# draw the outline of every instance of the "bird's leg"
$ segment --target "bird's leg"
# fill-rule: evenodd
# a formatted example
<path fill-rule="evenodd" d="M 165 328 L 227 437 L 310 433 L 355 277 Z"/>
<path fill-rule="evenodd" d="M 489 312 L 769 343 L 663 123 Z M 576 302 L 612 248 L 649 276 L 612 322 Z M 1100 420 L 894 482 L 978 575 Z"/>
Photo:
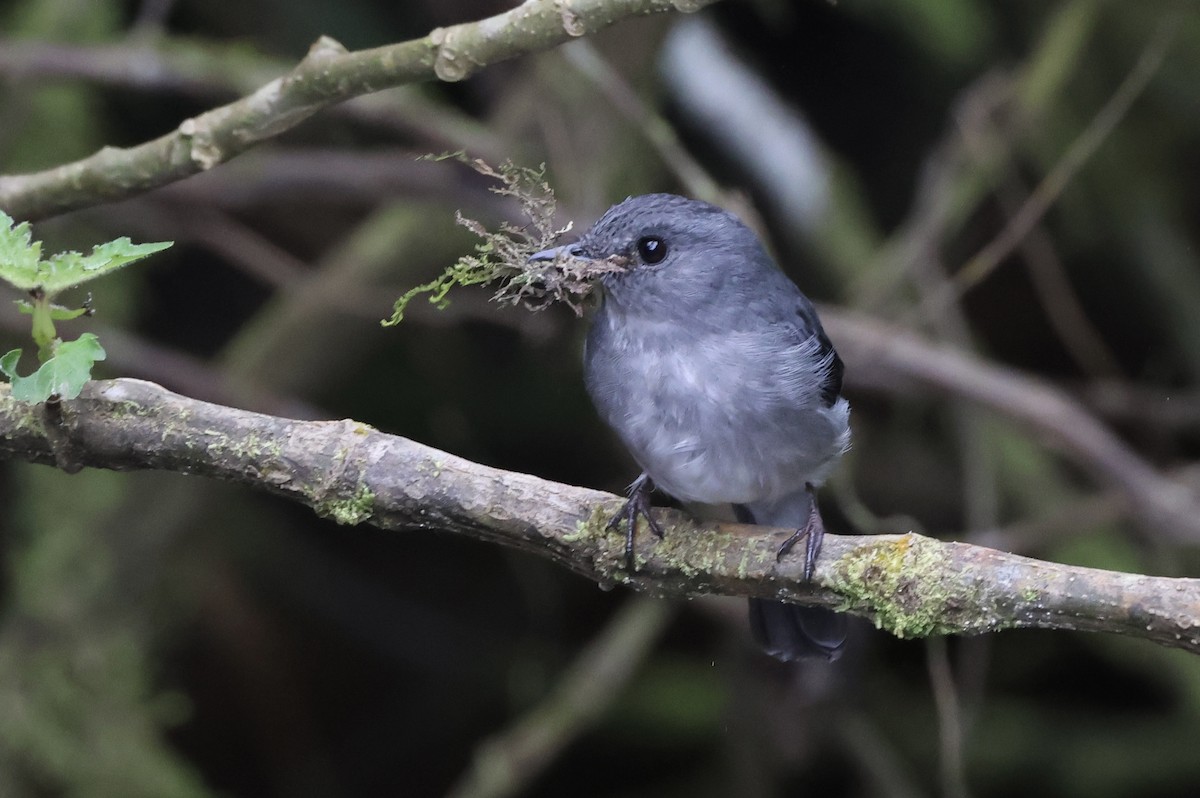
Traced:
<path fill-rule="evenodd" d="M 810 510 L 808 518 L 804 526 L 791 535 L 782 545 L 777 552 L 777 562 L 782 560 L 802 538 L 806 541 L 803 573 L 805 581 L 810 581 L 813 575 L 816 561 L 819 555 L 825 531 L 814 490 L 811 484 L 807 484 L 806 489 L 810 497 Z"/>
<path fill-rule="evenodd" d="M 650 528 L 661 540 L 664 536 L 662 529 L 650 513 L 651 508 L 650 497 L 653 487 L 648 473 L 642 473 L 629 487 L 627 500 L 620 510 L 616 513 L 606 526 L 606 530 L 614 529 L 622 520 L 627 521 L 625 544 L 625 554 L 627 569 L 632 572 L 635 564 L 634 555 L 634 539 L 637 520 L 639 516 L 644 517 Z"/>

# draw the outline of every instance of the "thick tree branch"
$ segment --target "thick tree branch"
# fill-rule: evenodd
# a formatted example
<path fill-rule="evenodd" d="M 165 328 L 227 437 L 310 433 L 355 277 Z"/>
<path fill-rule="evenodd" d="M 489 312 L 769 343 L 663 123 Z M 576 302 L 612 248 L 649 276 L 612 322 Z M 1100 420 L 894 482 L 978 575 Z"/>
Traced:
<path fill-rule="evenodd" d="M 984 632 L 1023 627 L 1117 632 L 1200 653 L 1200 579 L 1150 577 L 1049 563 L 959 543 L 946 543 L 912 534 L 862 537 L 828 536 L 812 586 L 803 583 L 799 557 L 776 563 L 775 552 L 788 531 L 694 521 L 677 512 L 662 511 L 666 539 L 639 535 L 636 574 L 623 569 L 623 536 L 605 531 L 605 520 L 620 504 L 616 496 L 483 466 L 352 421 L 302 422 L 228 408 L 179 396 L 151 383 L 125 379 L 91 383 L 78 400 L 62 404 L 57 411 L 12 402 L 7 386 L 0 386 L 0 456 L 69 467 L 170 470 L 220 478 L 271 491 L 303 503 L 343 524 L 369 523 L 385 529 L 439 529 L 515 547 L 546 556 L 601 584 L 622 584 L 654 594 L 695 595 L 709 593 L 769 597 L 840 608 L 871 619 L 882 628 L 903 637 Z"/>
<path fill-rule="evenodd" d="M 296 68 L 240 100 L 186 120 L 170 133 L 127 150 L 107 147 L 82 160 L 37 173 L 0 177 L 0 206 L 16 219 L 31 220 L 133 195 L 215 167 L 259 143 L 289 130 L 324 108 L 360 95 L 406 84 L 430 80 L 459 81 L 490 64 L 530 52 L 547 49 L 573 38 L 590 34 L 632 15 L 677 11 L 694 12 L 716 0 L 528 0 L 516 8 L 480 21 L 435 29 L 425 38 L 351 53 L 327 36 L 317 41 Z"/>

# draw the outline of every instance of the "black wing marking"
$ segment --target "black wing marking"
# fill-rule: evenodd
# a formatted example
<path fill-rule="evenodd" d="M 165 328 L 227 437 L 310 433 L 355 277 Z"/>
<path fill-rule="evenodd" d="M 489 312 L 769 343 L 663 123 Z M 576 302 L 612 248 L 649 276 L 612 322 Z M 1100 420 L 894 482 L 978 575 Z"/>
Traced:
<path fill-rule="evenodd" d="M 818 357 L 829 362 L 829 367 L 820 388 L 820 393 L 823 404 L 830 408 L 840 397 L 843 381 L 844 365 L 822 328 L 814 307 L 804 297 L 800 297 L 800 301 L 796 307 L 795 312 L 800 324 L 799 328 L 802 335 L 809 336 L 815 333 L 818 344 Z"/>
<path fill-rule="evenodd" d="M 821 398 L 826 407 L 832 406 L 840 396 L 843 382 L 844 364 L 826 335 L 821 331 L 818 336 L 821 356 L 829 359 L 829 367 L 821 386 Z"/>

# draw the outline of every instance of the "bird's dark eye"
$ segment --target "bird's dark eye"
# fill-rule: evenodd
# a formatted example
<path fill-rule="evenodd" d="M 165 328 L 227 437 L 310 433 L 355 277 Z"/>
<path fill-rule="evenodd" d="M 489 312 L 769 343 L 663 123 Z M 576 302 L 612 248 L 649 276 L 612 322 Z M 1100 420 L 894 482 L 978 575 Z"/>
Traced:
<path fill-rule="evenodd" d="M 667 256 L 667 246 L 665 241 L 658 237 L 652 236 L 647 236 L 639 239 L 637 243 L 637 250 L 640 257 L 645 264 L 655 264 L 660 262 Z"/>

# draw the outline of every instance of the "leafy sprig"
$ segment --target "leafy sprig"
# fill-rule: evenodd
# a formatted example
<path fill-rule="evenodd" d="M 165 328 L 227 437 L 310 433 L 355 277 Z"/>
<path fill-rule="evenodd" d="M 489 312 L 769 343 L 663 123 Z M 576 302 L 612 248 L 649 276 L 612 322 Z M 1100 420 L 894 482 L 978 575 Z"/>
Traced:
<path fill-rule="evenodd" d="M 171 246 L 171 242 L 133 244 L 125 237 L 97 246 L 86 256 L 76 252 L 64 252 L 42 259 L 42 242 L 33 240 L 29 223 L 18 223 L 0 210 L 0 278 L 29 296 L 17 302 L 21 312 L 31 316 L 32 337 L 36 345 L 40 367 L 31 375 L 23 377 L 16 371 L 22 350 L 15 349 L 0 357 L 0 370 L 12 383 L 12 398 L 31 403 L 43 402 L 51 398 L 70 399 L 76 398 L 90 376 L 93 364 L 106 357 L 95 335 L 86 332 L 74 341 L 61 341 L 54 322 L 74 319 L 91 313 L 90 297 L 81 308 L 68 308 L 54 303 L 55 297 L 61 292 L 102 276 Z"/>

